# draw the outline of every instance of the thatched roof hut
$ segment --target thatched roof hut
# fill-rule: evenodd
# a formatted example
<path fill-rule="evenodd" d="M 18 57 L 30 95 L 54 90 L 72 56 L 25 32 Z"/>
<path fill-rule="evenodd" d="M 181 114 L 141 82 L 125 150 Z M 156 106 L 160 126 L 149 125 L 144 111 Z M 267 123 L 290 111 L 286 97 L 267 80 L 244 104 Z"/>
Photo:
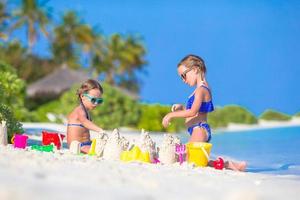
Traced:
<path fill-rule="evenodd" d="M 74 70 L 64 67 L 63 67 L 56 70 L 52 73 L 35 82 L 28 86 L 27 91 L 27 95 L 32 98 L 36 97 L 47 96 L 57 96 L 61 94 L 65 91 L 69 89 L 76 83 L 81 83 L 90 78 L 90 76 L 85 71 L 79 70 Z"/>
<path fill-rule="evenodd" d="M 65 66 L 62 66 L 64 67 L 58 69 L 52 73 L 38 80 L 27 87 L 27 96 L 30 98 L 34 98 L 51 99 L 56 97 L 68 90 L 76 83 L 80 84 L 90 78 L 92 78 L 86 71 L 80 70 L 74 70 L 70 69 Z M 126 89 L 118 87 L 119 86 L 114 86 L 115 90 L 116 89 L 125 95 L 129 96 L 136 100 L 140 99 L 139 95 Z"/>

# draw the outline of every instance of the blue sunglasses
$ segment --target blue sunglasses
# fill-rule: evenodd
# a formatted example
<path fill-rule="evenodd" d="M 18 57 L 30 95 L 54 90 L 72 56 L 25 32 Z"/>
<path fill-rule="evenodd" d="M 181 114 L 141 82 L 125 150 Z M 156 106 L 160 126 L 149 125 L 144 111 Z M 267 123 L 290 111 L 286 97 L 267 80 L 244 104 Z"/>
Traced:
<path fill-rule="evenodd" d="M 87 97 L 91 103 L 97 105 L 98 104 L 102 104 L 103 102 L 103 98 L 98 98 L 88 95 L 90 94 L 84 93 L 83 96 Z"/>

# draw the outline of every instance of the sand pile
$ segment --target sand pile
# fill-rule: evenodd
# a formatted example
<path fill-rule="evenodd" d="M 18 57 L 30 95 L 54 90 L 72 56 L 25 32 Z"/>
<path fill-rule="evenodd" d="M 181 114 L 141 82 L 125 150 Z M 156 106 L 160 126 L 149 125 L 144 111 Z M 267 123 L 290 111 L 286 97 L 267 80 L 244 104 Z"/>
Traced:
<path fill-rule="evenodd" d="M 0 145 L 6 145 L 8 144 L 7 137 L 7 128 L 6 121 L 2 121 L 0 124 Z"/>
<path fill-rule="evenodd" d="M 95 150 L 96 154 L 98 157 L 102 157 L 103 156 L 103 152 L 108 139 L 108 135 L 104 132 L 102 132 L 98 134 L 94 139 L 96 139 L 96 145 Z"/>
<path fill-rule="evenodd" d="M 142 152 L 149 152 L 150 154 L 150 158 L 151 162 L 156 158 L 158 157 L 157 153 L 156 144 L 151 138 L 148 132 L 145 132 L 143 128 L 139 139 L 136 145 L 140 148 Z"/>
<path fill-rule="evenodd" d="M 120 137 L 120 135 L 118 129 L 114 129 L 112 133 L 109 136 L 105 144 L 103 152 L 103 158 L 109 160 L 120 160 L 121 153 L 128 148 L 129 144 L 129 141 L 124 137 Z M 103 148 L 102 146 L 98 148 Z M 104 140 L 101 141 L 104 143 Z"/>
<path fill-rule="evenodd" d="M 171 164 L 176 162 L 177 161 L 175 152 L 175 148 L 176 144 L 180 144 L 180 140 L 177 136 L 173 136 L 169 134 L 164 134 L 164 136 L 162 144 L 160 149 L 159 150 L 159 159 L 161 163 L 166 164 Z"/>

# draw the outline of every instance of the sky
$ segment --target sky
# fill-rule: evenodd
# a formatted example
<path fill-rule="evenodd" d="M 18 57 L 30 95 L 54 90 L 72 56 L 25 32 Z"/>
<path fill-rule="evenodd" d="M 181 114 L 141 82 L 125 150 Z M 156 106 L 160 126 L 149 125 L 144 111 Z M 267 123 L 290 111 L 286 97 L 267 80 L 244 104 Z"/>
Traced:
<path fill-rule="evenodd" d="M 267 109 L 274 109 L 289 114 L 294 114 L 300 111 L 300 91 L 299 87 L 300 65 L 300 1 L 284 0 L 271 0 L 227 1 L 195 0 L 191 1 L 161 0 L 144 1 L 136 0 L 88 0 L 53 0 L 45 4 L 53 9 L 54 20 L 58 20 L 63 13 L 68 10 L 74 10 L 88 23 L 99 28 L 104 35 L 115 33 L 140 35 L 147 50 L 146 59 L 149 63 L 146 67 L 147 74 L 139 74 L 143 83 L 140 95 L 142 102 L 167 104 L 178 103 L 185 103 L 187 98 L 194 89 L 184 84 L 177 73 L 177 64 L 186 54 L 195 54 L 201 56 L 205 61 L 207 69 L 207 79 L 212 90 L 215 105 L 220 106 L 235 104 L 243 106 L 253 113 L 258 116 Z M 35 52 L 47 54 L 47 44 L 42 41 L 35 47 Z"/>

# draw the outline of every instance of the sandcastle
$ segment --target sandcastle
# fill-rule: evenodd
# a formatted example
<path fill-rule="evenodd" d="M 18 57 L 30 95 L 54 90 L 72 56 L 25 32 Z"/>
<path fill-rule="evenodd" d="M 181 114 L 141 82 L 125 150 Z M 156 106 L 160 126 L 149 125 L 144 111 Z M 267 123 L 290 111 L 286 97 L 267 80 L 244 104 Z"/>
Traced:
<path fill-rule="evenodd" d="M 92 145 L 91 148 L 93 147 L 93 153 L 89 155 L 95 155 L 99 157 L 102 157 L 107 160 L 113 160 L 134 161 L 141 161 L 145 162 L 156 163 L 158 156 L 160 162 L 164 164 L 174 164 L 177 160 L 175 149 L 176 144 L 180 144 L 180 139 L 176 136 L 169 134 L 164 134 L 163 142 L 159 150 L 159 152 L 155 142 L 153 141 L 148 132 L 142 130 L 139 139 L 130 143 L 125 137 L 121 137 L 118 129 L 114 129 L 109 135 L 104 132 L 98 134 L 93 140 L 95 146 Z M 80 150 L 80 143 L 76 142 L 72 143 L 70 147 L 70 151 L 74 154 L 78 154 Z M 138 157 L 137 152 L 141 152 L 138 154 L 143 157 Z M 125 155 L 126 151 L 127 153 L 125 157 Z"/>
<path fill-rule="evenodd" d="M 7 137 L 7 130 L 6 121 L 2 121 L 2 123 L 0 123 L 0 145 L 6 145 L 8 144 Z"/>
<path fill-rule="evenodd" d="M 155 158 L 157 158 L 156 144 L 151 138 L 148 132 L 145 132 L 143 128 L 139 139 L 136 145 L 140 148 L 142 152 L 149 152 L 150 156 L 151 163 L 154 159 Z"/>
<path fill-rule="evenodd" d="M 72 141 L 70 145 L 70 148 L 69 149 L 71 153 L 76 155 L 79 154 L 80 154 L 80 142 L 75 140 L 76 141 Z"/>
<path fill-rule="evenodd" d="M 104 147 L 103 154 L 103 158 L 109 160 L 120 160 L 121 153 L 128 148 L 129 142 L 125 137 L 120 137 L 120 135 L 118 129 L 114 129 L 110 136 L 108 138 L 106 143 Z"/>
<path fill-rule="evenodd" d="M 108 139 L 108 135 L 104 132 L 99 133 L 96 137 L 95 136 L 96 142 L 95 152 L 98 157 L 102 157 L 103 155 L 104 148 L 106 144 Z"/>
<path fill-rule="evenodd" d="M 180 140 L 178 137 L 170 135 L 171 134 L 164 134 L 164 135 L 163 141 L 161 147 L 159 151 L 159 159 L 161 163 L 166 164 L 172 164 L 176 162 L 177 161 L 175 152 L 175 148 L 176 144 L 180 144 Z"/>

